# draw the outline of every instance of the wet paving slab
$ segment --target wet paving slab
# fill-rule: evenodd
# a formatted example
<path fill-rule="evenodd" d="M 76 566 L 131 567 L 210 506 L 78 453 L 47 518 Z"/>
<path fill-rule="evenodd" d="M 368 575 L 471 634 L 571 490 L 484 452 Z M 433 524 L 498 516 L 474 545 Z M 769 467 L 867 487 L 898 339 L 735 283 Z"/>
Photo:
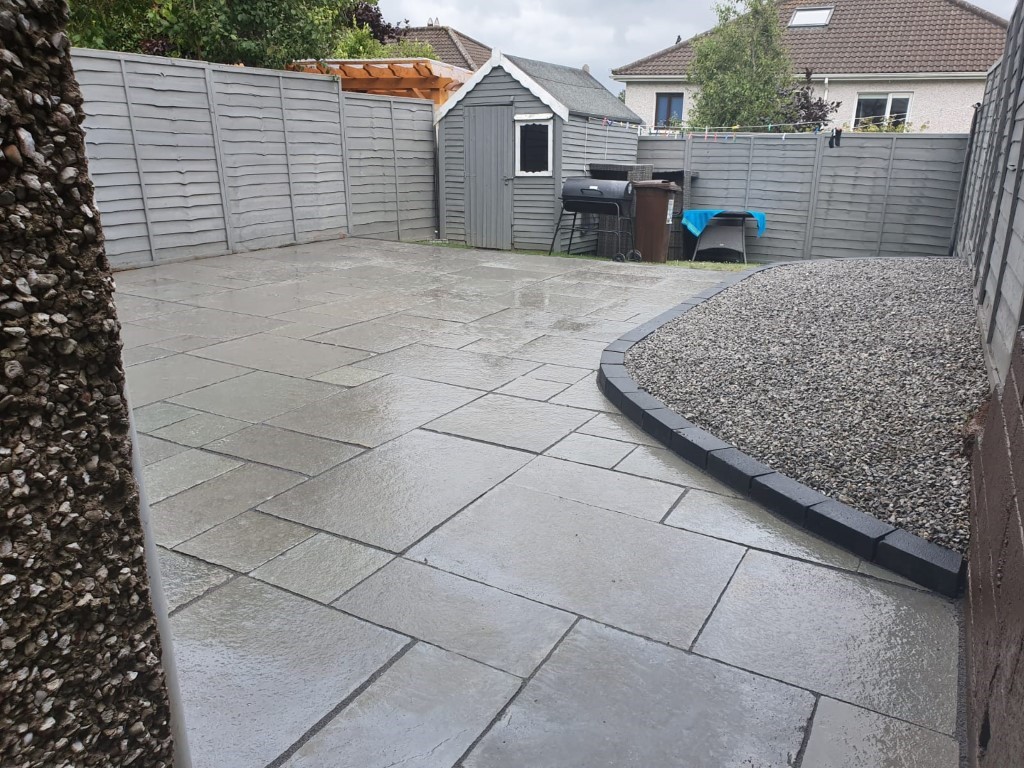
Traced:
<path fill-rule="evenodd" d="M 165 265 L 116 274 L 128 379 L 172 630 L 194 766 L 239 768 L 424 766 L 429 768 L 729 766 L 954 766 L 958 607 L 790 527 L 661 448 L 604 400 L 593 380 L 605 341 L 720 281 L 716 272 L 348 239 Z"/>

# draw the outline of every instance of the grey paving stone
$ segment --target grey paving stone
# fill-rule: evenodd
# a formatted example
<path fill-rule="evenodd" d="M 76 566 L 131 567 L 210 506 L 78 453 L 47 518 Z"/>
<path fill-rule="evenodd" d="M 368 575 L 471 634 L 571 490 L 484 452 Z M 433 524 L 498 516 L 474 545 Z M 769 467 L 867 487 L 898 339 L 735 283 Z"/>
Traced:
<path fill-rule="evenodd" d="M 598 388 L 596 381 L 596 373 L 576 383 L 552 399 L 551 402 L 585 409 L 610 413 L 618 413 L 618 411 Z"/>
<path fill-rule="evenodd" d="M 736 492 L 697 468 L 665 449 L 651 446 L 641 446 L 634 451 L 622 462 L 615 467 L 617 471 L 650 478 L 682 486 L 710 491 L 721 495 L 736 496 Z"/>
<path fill-rule="evenodd" d="M 504 483 L 409 551 L 409 558 L 581 615 L 681 647 L 689 647 L 732 574 L 744 551 L 738 546 Z"/>
<path fill-rule="evenodd" d="M 415 431 L 339 466 L 261 506 L 263 510 L 282 517 L 397 552 L 404 550 L 432 529 L 525 464 L 531 458 L 527 454 L 423 431 Z"/>
<path fill-rule="evenodd" d="M 819 703 L 802 763 L 807 768 L 930 768 L 957 768 L 960 764 L 958 743 L 952 738 L 823 696 Z"/>
<path fill-rule="evenodd" d="M 342 367 L 313 376 L 314 380 L 347 387 L 355 387 L 386 375 L 385 373 L 354 366 L 342 366 Z"/>
<path fill-rule="evenodd" d="M 364 682 L 404 646 L 404 638 L 243 576 L 182 610 L 171 619 L 175 651 L 193 768 L 224 768 L 228 766 L 264 766 L 275 759 Z"/>
<path fill-rule="evenodd" d="M 593 414 L 582 410 L 491 394 L 483 397 L 428 424 L 431 429 L 539 453 L 546 449 L 591 418 Z"/>
<path fill-rule="evenodd" d="M 290 293 L 282 282 L 269 286 L 262 286 L 193 297 L 185 300 L 188 304 L 231 312 L 267 317 L 289 311 L 310 307 L 322 302 L 312 301 Z"/>
<path fill-rule="evenodd" d="M 480 392 L 450 385 L 396 376 L 387 376 L 270 420 L 271 425 L 324 438 L 347 442 L 372 448 L 414 429 L 477 398 Z"/>
<path fill-rule="evenodd" d="M 207 450 L 228 454 L 245 459 L 286 469 L 312 476 L 319 474 L 361 453 L 361 449 L 351 446 L 302 434 L 264 425 L 252 426 L 209 444 Z"/>
<path fill-rule="evenodd" d="M 955 729 L 958 658 L 958 627 L 953 605 L 934 595 L 760 552 L 749 552 L 696 645 L 696 652 L 950 735 Z"/>
<path fill-rule="evenodd" d="M 574 621 L 573 615 L 408 560 L 396 559 L 336 602 L 336 606 L 357 616 L 523 677 L 530 675 Z"/>
<path fill-rule="evenodd" d="M 138 324 L 161 331 L 172 333 L 177 336 L 183 335 L 224 339 L 243 337 L 251 334 L 262 333 L 284 324 L 282 320 L 205 308 L 196 308 L 177 312 L 165 316 L 151 317 L 138 321 Z M 181 309 L 182 305 L 174 305 Z"/>
<path fill-rule="evenodd" d="M 225 473 L 241 465 L 237 460 L 198 450 L 192 449 L 169 457 L 144 467 L 143 478 L 147 499 L 150 504 L 155 504 L 167 498 Z"/>
<path fill-rule="evenodd" d="M 248 511 L 226 521 L 203 533 L 177 546 L 176 550 L 231 569 L 241 573 L 246 573 L 276 557 L 286 550 L 311 537 L 315 532 L 302 526 L 255 511 Z"/>
<path fill-rule="evenodd" d="M 303 478 L 292 473 L 251 464 L 247 464 L 205 482 L 151 507 L 151 520 L 155 541 L 164 546 L 175 546 L 243 512 L 299 483 Z"/>
<path fill-rule="evenodd" d="M 502 394 L 540 401 L 545 401 L 563 391 L 567 385 L 560 383 L 525 376 L 514 380 L 496 390 L 498 394 Z"/>
<path fill-rule="evenodd" d="M 149 318 L 163 316 L 183 311 L 188 308 L 180 304 L 121 293 L 115 295 L 115 300 L 118 316 L 125 321 L 134 322 Z"/>
<path fill-rule="evenodd" d="M 474 321 L 500 311 L 508 307 L 510 302 L 488 297 L 481 297 L 476 299 L 445 298 L 426 302 L 407 310 L 404 314 L 420 316 L 430 318 L 464 323 Z"/>
<path fill-rule="evenodd" d="M 590 374 L 592 371 L 585 368 L 576 368 L 552 364 L 545 364 L 527 374 L 528 376 L 541 379 L 560 382 L 568 384 L 574 384 Z"/>
<path fill-rule="evenodd" d="M 137 432 L 152 432 L 163 427 L 183 420 L 198 413 L 196 410 L 165 402 L 157 402 L 146 406 L 133 408 L 132 415 Z"/>
<path fill-rule="evenodd" d="M 227 570 L 164 548 L 158 548 L 160 579 L 168 611 L 172 611 L 231 579 L 233 574 Z"/>
<path fill-rule="evenodd" d="M 284 338 L 269 334 L 257 334 L 206 347 L 195 352 L 197 356 L 245 366 L 250 368 L 298 377 L 307 377 L 364 359 L 369 353 L 359 350 L 352 350 L 327 344 L 320 344 L 309 341 Z"/>
<path fill-rule="evenodd" d="M 544 453 L 547 455 L 579 463 L 611 469 L 633 450 L 635 445 L 579 433 L 572 433 Z"/>
<path fill-rule="evenodd" d="M 666 524 L 761 549 L 815 562 L 823 563 L 855 571 L 861 562 L 858 557 L 826 542 L 772 514 L 756 503 L 692 489 L 666 519 Z"/>
<path fill-rule="evenodd" d="M 124 348 L 122 352 L 122 360 L 125 366 L 131 366 L 177 354 L 172 350 L 156 346 L 137 346 Z"/>
<path fill-rule="evenodd" d="M 537 365 L 531 363 L 490 355 L 483 355 L 472 352 L 415 344 L 393 352 L 376 356 L 359 363 L 359 367 L 477 389 L 493 390 L 524 374 Z"/>
<path fill-rule="evenodd" d="M 584 620 L 569 635 L 465 761 L 466 768 L 644 768 L 680 766 L 788 768 L 799 751 L 806 724 L 814 703 L 810 693 Z"/>
<path fill-rule="evenodd" d="M 547 335 L 526 343 L 510 353 L 510 356 L 545 363 L 551 363 L 583 368 L 596 369 L 600 361 L 601 354 L 606 344 L 602 342 Z"/>
<path fill-rule="evenodd" d="M 215 361 L 202 359 L 186 354 L 178 354 L 129 367 L 126 372 L 130 402 L 135 409 L 143 406 L 248 373 L 248 369 Z"/>
<path fill-rule="evenodd" d="M 923 589 L 919 585 L 886 569 L 866 561 L 861 561 L 857 572 L 876 578 L 918 589 Z"/>
<path fill-rule="evenodd" d="M 335 386 L 320 382 L 305 381 L 280 374 L 256 371 L 224 383 L 207 387 L 176 398 L 174 402 L 233 418 L 250 422 L 260 422 L 325 399 L 341 391 Z"/>
<path fill-rule="evenodd" d="M 176 335 L 174 331 L 165 331 L 149 328 L 125 321 L 121 317 L 121 338 L 124 349 L 138 348 L 144 345 L 155 345 Z"/>
<path fill-rule="evenodd" d="M 372 352 L 383 353 L 395 350 L 423 339 L 429 332 L 405 328 L 375 320 L 356 324 L 323 333 L 312 338 L 313 341 Z"/>
<path fill-rule="evenodd" d="M 635 477 L 603 469 L 542 456 L 532 461 L 509 479 L 509 483 L 601 508 L 619 512 L 654 521 L 661 521 L 680 497 L 682 491 L 679 487 L 648 479 Z"/>
<path fill-rule="evenodd" d="M 577 431 L 583 433 L 640 445 L 657 446 L 657 442 L 652 438 L 644 433 L 621 414 L 599 413 Z"/>
<path fill-rule="evenodd" d="M 515 692 L 519 684 L 518 679 L 443 650 L 420 644 L 411 649 L 354 701 L 297 751 L 284 766 L 290 768 L 388 768 L 401 765 L 405 768 L 450 768 Z"/>
<path fill-rule="evenodd" d="M 391 555 L 369 547 L 322 533 L 318 533 L 259 567 L 251 574 L 256 578 L 324 603 L 329 603 L 388 563 L 392 559 Z"/>
<path fill-rule="evenodd" d="M 205 413 L 200 413 L 174 424 L 152 432 L 153 436 L 191 447 L 202 447 L 208 443 L 239 431 L 248 426 L 247 422 L 241 421 L 218 415 Z"/>
<path fill-rule="evenodd" d="M 139 433 L 137 437 L 138 446 L 144 467 L 186 451 L 189 447 L 158 439 L 147 434 Z"/>

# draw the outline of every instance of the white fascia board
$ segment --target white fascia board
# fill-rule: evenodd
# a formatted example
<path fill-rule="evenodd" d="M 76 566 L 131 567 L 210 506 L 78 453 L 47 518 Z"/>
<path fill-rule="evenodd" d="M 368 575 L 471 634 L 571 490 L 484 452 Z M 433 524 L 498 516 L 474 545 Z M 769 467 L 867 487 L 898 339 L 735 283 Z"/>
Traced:
<path fill-rule="evenodd" d="M 435 124 L 441 121 L 467 94 L 473 90 L 480 81 L 496 68 L 501 68 L 528 90 L 565 122 L 569 121 L 569 113 L 568 109 L 495 48 L 491 57 L 486 64 L 477 71 L 435 114 Z"/>
<path fill-rule="evenodd" d="M 985 80 L 991 70 L 987 72 L 955 72 L 951 73 L 931 72 L 901 73 L 844 73 L 840 74 L 816 73 L 812 74 L 812 81 L 865 81 L 910 80 Z M 648 83 L 673 82 L 688 83 L 688 78 L 684 75 L 613 75 L 612 80 L 628 83 Z M 801 73 L 795 73 L 794 78 L 801 79 L 805 76 Z"/>

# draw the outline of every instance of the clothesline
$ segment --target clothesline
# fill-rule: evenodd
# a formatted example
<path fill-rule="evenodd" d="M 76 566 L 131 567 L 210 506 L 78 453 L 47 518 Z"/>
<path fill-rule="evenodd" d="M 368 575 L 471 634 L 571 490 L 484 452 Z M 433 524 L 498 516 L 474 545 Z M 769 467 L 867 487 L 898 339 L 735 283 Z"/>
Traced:
<path fill-rule="evenodd" d="M 714 126 L 691 126 L 686 128 L 668 129 L 648 129 L 663 132 L 698 134 L 751 132 L 757 129 L 766 129 L 770 132 L 775 129 L 795 128 L 806 126 L 816 126 L 820 127 L 824 124 L 820 121 L 801 121 L 786 123 L 770 123 L 751 125 Z M 893 113 L 884 119 L 890 120 L 904 118 L 910 114 L 906 113 Z M 866 122 L 877 118 L 864 118 Z"/>

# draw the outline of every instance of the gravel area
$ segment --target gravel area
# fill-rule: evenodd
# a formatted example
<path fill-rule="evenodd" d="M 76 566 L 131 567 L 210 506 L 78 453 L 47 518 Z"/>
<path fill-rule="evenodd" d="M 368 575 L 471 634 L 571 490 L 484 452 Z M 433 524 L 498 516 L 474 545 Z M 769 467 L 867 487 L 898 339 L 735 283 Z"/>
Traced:
<path fill-rule="evenodd" d="M 963 451 L 965 425 L 989 394 L 968 270 L 956 260 L 907 258 L 823 261 L 780 267 L 759 273 L 656 331 L 627 354 L 627 367 L 641 386 L 679 413 L 775 469 L 826 494 L 943 546 L 965 553 L 969 539 L 970 465 Z"/>

